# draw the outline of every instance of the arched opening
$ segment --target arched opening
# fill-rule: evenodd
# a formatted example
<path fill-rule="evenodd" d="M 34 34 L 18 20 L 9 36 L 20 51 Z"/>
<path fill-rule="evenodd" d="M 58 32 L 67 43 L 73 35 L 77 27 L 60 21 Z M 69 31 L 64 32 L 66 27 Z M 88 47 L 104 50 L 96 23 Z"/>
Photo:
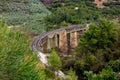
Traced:
<path fill-rule="evenodd" d="M 70 33 L 67 33 L 67 45 L 68 49 L 67 53 L 70 53 L 71 46 L 70 45 Z"/>

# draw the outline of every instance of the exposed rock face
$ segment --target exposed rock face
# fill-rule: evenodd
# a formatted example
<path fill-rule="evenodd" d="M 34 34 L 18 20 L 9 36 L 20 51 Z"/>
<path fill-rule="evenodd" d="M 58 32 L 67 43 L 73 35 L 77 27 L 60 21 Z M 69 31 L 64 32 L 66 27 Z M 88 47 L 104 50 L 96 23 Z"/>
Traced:
<path fill-rule="evenodd" d="M 108 0 L 94 0 L 94 3 L 98 4 L 97 5 L 97 7 L 101 8 L 105 7 L 103 5 L 103 3 L 110 1 Z"/>
<path fill-rule="evenodd" d="M 97 7 L 102 8 L 104 8 L 103 3 L 105 3 L 111 1 L 116 2 L 120 2 L 120 0 L 94 0 L 94 3 L 98 4 L 97 5 Z"/>
<path fill-rule="evenodd" d="M 50 5 L 53 1 L 54 0 L 40 0 L 46 5 Z"/>

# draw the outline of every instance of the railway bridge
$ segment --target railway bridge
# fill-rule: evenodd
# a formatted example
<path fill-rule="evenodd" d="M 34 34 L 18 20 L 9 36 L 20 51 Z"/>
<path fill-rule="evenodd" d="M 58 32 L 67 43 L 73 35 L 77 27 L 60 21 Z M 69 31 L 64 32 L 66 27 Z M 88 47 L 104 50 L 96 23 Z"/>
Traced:
<path fill-rule="evenodd" d="M 33 51 L 39 51 L 44 53 L 51 49 L 51 48 L 55 48 L 57 47 L 60 51 L 64 53 L 69 53 L 67 52 L 71 49 L 73 49 L 77 46 L 79 39 L 84 32 L 88 29 L 88 25 L 90 24 L 85 24 L 81 25 L 80 24 L 76 25 L 72 25 L 67 27 L 65 27 L 58 29 L 43 33 L 44 34 L 41 34 L 36 38 L 32 41 L 31 46 Z"/>

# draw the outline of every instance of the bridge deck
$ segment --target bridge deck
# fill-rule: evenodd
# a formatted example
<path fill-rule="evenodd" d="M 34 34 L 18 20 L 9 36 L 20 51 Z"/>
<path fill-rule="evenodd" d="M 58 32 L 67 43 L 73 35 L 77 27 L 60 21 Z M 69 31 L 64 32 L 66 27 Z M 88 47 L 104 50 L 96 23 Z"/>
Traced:
<path fill-rule="evenodd" d="M 61 31 L 66 30 L 68 34 L 69 33 L 75 31 L 77 31 L 82 30 L 86 28 L 86 24 L 82 25 L 78 25 L 80 24 L 76 25 L 72 25 L 68 27 L 65 27 L 54 30 L 52 30 L 48 32 L 43 33 L 38 36 L 36 36 L 38 37 L 34 39 L 31 43 L 32 52 L 33 51 L 38 51 L 42 52 L 42 49 L 40 45 L 42 45 L 44 42 L 46 37 L 51 34 L 57 33 L 57 34 Z"/>

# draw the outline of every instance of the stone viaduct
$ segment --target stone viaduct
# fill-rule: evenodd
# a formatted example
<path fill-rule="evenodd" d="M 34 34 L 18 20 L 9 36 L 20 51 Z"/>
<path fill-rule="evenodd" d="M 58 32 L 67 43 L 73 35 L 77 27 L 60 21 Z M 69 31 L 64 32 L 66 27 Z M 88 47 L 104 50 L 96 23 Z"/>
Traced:
<path fill-rule="evenodd" d="M 33 51 L 37 51 L 46 52 L 52 48 L 56 48 L 57 47 L 61 52 L 66 53 L 67 53 L 69 49 L 72 49 L 76 47 L 80 37 L 88 28 L 88 24 L 83 24 L 85 25 L 73 25 L 66 27 L 65 27 L 58 29 L 47 32 L 44 33 L 39 35 L 39 36 L 32 41 L 31 46 Z"/>

